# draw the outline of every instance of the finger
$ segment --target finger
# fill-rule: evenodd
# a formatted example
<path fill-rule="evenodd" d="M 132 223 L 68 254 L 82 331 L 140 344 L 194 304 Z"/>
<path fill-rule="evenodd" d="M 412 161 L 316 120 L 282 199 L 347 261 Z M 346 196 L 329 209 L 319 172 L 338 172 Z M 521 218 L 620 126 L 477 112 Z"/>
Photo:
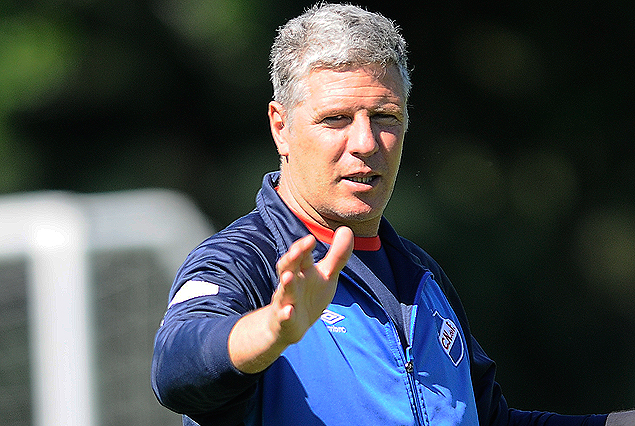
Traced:
<path fill-rule="evenodd" d="M 278 275 L 280 277 L 284 271 L 291 271 L 295 273 L 307 268 L 313 265 L 313 259 L 312 252 L 315 246 L 315 237 L 310 234 L 294 242 L 289 249 L 278 261 L 276 266 Z"/>
<path fill-rule="evenodd" d="M 352 231 L 349 227 L 341 226 L 335 232 L 332 244 L 325 257 L 318 263 L 318 267 L 325 277 L 330 280 L 334 276 L 338 275 L 347 263 L 352 253 L 354 244 L 354 236 Z"/>
<path fill-rule="evenodd" d="M 293 299 L 294 290 L 293 283 L 295 276 L 294 272 L 288 271 L 284 271 L 280 276 L 278 285 L 275 291 L 272 296 L 272 302 L 275 300 L 279 302 L 282 305 L 289 303 L 289 301 Z"/>

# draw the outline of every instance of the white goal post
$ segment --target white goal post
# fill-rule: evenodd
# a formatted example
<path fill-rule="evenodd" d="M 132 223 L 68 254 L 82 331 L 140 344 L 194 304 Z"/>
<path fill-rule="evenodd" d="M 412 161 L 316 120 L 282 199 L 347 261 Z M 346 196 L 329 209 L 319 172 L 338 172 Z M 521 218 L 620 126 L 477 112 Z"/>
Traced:
<path fill-rule="evenodd" d="M 32 419 L 33 426 L 99 426 L 94 326 L 94 304 L 91 298 L 92 277 L 88 258 L 91 251 L 98 250 L 148 248 L 155 252 L 166 269 L 174 273 L 189 251 L 214 231 L 205 218 L 187 196 L 174 191 L 158 189 L 150 189 L 98 194 L 81 194 L 53 191 L 5 195 L 0 198 L 0 259 L 25 258 L 27 283 L 27 300 Z"/>

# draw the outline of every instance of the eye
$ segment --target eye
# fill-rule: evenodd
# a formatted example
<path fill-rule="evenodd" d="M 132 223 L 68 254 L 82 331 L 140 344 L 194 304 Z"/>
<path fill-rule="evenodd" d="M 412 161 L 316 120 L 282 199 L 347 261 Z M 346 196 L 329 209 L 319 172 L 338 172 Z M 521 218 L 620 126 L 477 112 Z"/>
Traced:
<path fill-rule="evenodd" d="M 386 126 L 394 126 L 402 124 L 402 119 L 398 116 L 394 114 L 386 113 L 379 113 L 372 116 L 372 121 L 379 125 Z"/>
<path fill-rule="evenodd" d="M 345 115 L 336 115 L 334 116 L 330 116 L 323 119 L 322 123 L 329 127 L 336 128 L 342 128 L 348 125 L 352 122 L 351 118 Z"/>

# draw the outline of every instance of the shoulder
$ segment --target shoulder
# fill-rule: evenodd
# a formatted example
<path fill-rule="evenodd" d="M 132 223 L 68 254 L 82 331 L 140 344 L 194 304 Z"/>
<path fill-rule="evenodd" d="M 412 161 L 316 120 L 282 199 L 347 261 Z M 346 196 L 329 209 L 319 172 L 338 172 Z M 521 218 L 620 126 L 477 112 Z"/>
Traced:
<path fill-rule="evenodd" d="M 257 211 L 253 211 L 247 215 L 242 217 L 204 241 L 190 253 L 177 273 L 171 293 L 171 297 L 186 283 L 190 281 L 210 282 L 224 289 L 226 293 L 231 295 L 244 294 L 259 294 L 259 299 L 267 300 L 273 290 L 276 280 L 275 265 L 278 257 L 274 238 Z"/>
<path fill-rule="evenodd" d="M 445 276 L 445 274 L 440 266 L 433 258 L 433 257 L 418 245 L 411 241 L 405 238 L 400 236 L 401 242 L 407 251 L 412 255 L 420 262 L 423 267 L 429 270 L 439 279 L 443 277 L 447 279 Z"/>
<path fill-rule="evenodd" d="M 260 257 L 266 260 L 275 261 L 276 256 L 276 249 L 275 240 L 270 231 L 266 226 L 257 211 L 253 211 L 247 215 L 242 217 L 223 229 L 208 238 L 192 251 L 188 257 L 186 263 L 196 260 L 217 261 L 228 260 L 237 256 L 244 258 Z"/>

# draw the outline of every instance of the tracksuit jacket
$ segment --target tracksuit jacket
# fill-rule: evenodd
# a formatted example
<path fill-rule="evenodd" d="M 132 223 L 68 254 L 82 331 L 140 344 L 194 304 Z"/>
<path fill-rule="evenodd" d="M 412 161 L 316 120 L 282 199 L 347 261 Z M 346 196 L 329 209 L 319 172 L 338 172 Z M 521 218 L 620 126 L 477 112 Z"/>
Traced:
<path fill-rule="evenodd" d="M 227 340 L 232 327 L 242 315 L 268 304 L 278 282 L 275 265 L 292 243 L 310 232 L 288 208 L 275 191 L 279 173 L 267 174 L 256 199 L 256 209 L 206 240 L 190 254 L 178 272 L 170 293 L 170 303 L 156 337 L 152 369 L 152 386 L 160 403 L 183 416 L 184 425 L 266 425 L 279 426 L 386 425 L 598 426 L 605 424 L 606 415 L 569 416 L 509 409 L 495 378 L 495 366 L 472 336 L 459 298 L 447 277 L 435 261 L 419 247 L 398 235 L 386 220 L 382 219 L 379 234 L 398 286 L 398 302 L 387 300 L 386 287 L 354 253 L 341 273 L 333 301 L 300 342 L 287 348 L 276 362 L 261 374 L 245 374 L 237 370 L 229 359 Z M 318 242 L 313 254 L 316 262 L 325 256 L 329 245 Z"/>

